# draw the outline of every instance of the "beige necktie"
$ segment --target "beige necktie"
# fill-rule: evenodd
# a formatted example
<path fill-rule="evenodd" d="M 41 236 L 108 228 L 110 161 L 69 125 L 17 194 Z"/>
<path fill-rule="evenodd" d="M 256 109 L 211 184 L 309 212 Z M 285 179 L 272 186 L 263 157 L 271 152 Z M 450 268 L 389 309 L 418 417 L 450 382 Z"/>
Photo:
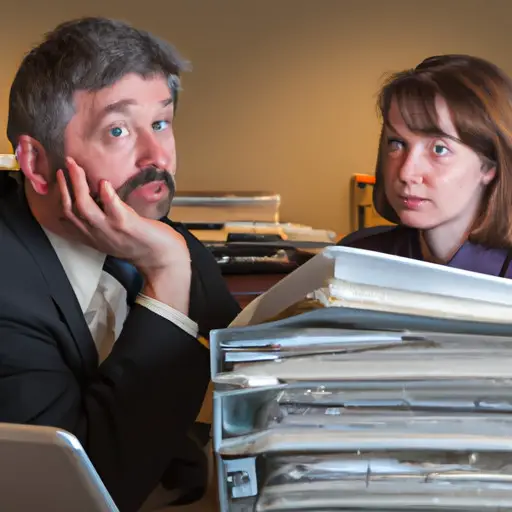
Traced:
<path fill-rule="evenodd" d="M 103 362 L 110 353 L 124 322 L 128 312 L 126 305 L 126 291 L 118 281 L 106 272 L 102 272 L 99 284 L 85 315 L 86 320 L 96 345 L 99 356 L 99 363 Z M 211 424 L 213 411 L 213 386 L 210 382 L 200 411 L 196 421 Z M 208 341 L 200 336 L 198 342 L 208 347 Z"/>
<path fill-rule="evenodd" d="M 126 297 L 126 290 L 111 276 L 104 271 L 101 276 L 100 281 L 85 315 L 86 320 L 97 348 L 99 356 L 99 363 L 103 362 L 110 353 L 120 331 L 125 318 L 127 314 Z"/>
<path fill-rule="evenodd" d="M 104 297 L 105 303 L 105 308 L 106 314 L 104 332 L 102 339 L 98 344 L 99 362 L 103 362 L 110 353 L 116 340 L 116 335 L 115 331 L 116 319 L 115 314 L 111 306 L 108 301 Z"/>

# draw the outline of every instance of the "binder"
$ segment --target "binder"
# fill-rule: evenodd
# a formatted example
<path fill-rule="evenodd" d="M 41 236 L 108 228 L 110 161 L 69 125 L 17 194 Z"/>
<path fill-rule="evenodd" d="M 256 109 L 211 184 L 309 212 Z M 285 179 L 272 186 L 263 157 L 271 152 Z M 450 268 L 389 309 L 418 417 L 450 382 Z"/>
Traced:
<path fill-rule="evenodd" d="M 212 338 L 212 377 L 214 384 L 214 446 L 217 462 L 221 511 L 346 510 L 512 510 L 512 336 L 502 336 L 402 330 L 356 330 L 329 327 L 314 329 L 311 317 L 306 328 L 301 318 L 297 317 L 255 330 L 251 327 L 214 331 Z"/>
<path fill-rule="evenodd" d="M 317 309 L 277 320 L 269 320 L 280 311 L 318 289 L 328 290 L 329 279 L 378 287 L 384 291 L 395 289 L 434 301 L 438 295 L 464 305 L 476 288 L 482 303 L 505 309 L 512 307 L 509 281 L 352 249 L 328 248 L 276 285 L 239 316 L 230 328 L 213 331 L 210 338 L 212 378 L 214 389 L 214 450 L 217 463 L 219 496 L 222 512 L 333 511 L 512 511 L 512 319 L 491 321 L 476 314 L 464 317 L 400 310 L 393 301 L 378 311 L 371 301 Z M 398 284 L 395 276 L 405 276 Z"/>

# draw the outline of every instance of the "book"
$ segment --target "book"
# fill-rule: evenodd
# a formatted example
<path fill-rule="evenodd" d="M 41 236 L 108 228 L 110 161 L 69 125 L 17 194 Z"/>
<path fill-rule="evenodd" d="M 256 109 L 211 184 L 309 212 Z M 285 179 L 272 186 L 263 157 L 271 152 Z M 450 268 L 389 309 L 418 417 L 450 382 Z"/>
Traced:
<path fill-rule="evenodd" d="M 251 222 L 276 223 L 280 222 L 279 211 L 281 200 L 280 194 L 262 192 L 178 192 L 174 198 L 169 217 L 174 221 L 186 223 L 204 223 Z"/>
<path fill-rule="evenodd" d="M 336 307 L 443 318 L 495 323 L 512 323 L 512 281 L 501 278 L 386 254 L 348 247 L 332 246 L 326 248 L 254 301 L 233 321 L 232 326 L 253 325 L 271 320 L 288 308 L 299 307 L 302 301 L 317 301 L 324 307 Z M 478 299 L 475 295 L 474 291 L 478 289 Z"/>

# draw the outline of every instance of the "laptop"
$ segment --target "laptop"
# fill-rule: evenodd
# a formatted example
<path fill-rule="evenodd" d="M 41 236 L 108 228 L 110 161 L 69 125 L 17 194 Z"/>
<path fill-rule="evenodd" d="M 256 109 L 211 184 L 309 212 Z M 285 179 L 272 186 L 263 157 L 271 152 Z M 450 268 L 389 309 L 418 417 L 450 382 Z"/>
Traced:
<path fill-rule="evenodd" d="M 64 512 L 119 512 L 116 506 L 77 438 L 65 430 L 48 427 L 0 423 L 0 510 L 12 512 L 32 512 L 41 511 Z"/>

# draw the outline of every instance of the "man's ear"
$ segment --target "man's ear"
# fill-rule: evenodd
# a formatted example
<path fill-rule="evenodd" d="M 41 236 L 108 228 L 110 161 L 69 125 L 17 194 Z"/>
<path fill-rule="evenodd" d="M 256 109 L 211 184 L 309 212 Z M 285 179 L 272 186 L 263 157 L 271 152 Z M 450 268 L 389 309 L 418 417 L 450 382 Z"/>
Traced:
<path fill-rule="evenodd" d="M 21 171 L 24 175 L 26 179 L 37 194 L 44 195 L 48 194 L 49 183 L 51 179 L 50 175 L 51 171 L 46 152 L 42 145 L 35 139 L 27 135 L 21 135 L 18 140 L 18 144 L 15 151 L 16 156 Z"/>

